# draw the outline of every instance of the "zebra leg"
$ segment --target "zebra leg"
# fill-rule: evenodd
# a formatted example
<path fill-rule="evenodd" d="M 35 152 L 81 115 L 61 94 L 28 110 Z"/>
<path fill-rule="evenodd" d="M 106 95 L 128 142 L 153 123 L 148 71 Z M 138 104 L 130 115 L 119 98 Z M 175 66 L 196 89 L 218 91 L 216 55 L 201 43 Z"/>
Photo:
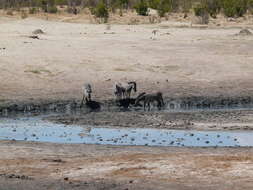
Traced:
<path fill-rule="evenodd" d="M 150 107 L 150 102 L 148 102 L 148 110 L 149 112 L 151 108 Z"/>
<path fill-rule="evenodd" d="M 165 104 L 162 96 L 161 99 L 162 106 L 165 106 Z"/>
<path fill-rule="evenodd" d="M 84 102 L 85 95 L 83 95 L 82 101 L 80 105 L 80 109 L 83 105 L 83 101 Z"/>
<path fill-rule="evenodd" d="M 162 104 L 160 100 L 157 101 L 158 105 L 157 103 L 158 110 L 161 110 Z"/>
<path fill-rule="evenodd" d="M 88 101 L 91 101 L 91 94 L 89 92 L 88 97 Z"/>

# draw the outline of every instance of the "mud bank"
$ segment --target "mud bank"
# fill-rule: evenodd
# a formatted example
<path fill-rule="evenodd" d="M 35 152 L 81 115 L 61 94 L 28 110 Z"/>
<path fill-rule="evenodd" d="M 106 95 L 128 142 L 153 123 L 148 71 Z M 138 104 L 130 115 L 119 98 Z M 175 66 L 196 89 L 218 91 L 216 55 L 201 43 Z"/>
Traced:
<path fill-rule="evenodd" d="M 87 125 L 108 127 L 125 128 L 149 128 L 164 129 L 197 130 L 210 130 L 214 131 L 221 130 L 253 130 L 253 110 L 236 110 L 226 111 L 200 111 L 178 112 L 154 112 L 132 111 L 110 112 L 95 112 L 72 114 L 66 114 L 55 116 L 50 116 L 45 119 L 58 123 L 69 125 Z"/>
<path fill-rule="evenodd" d="M 241 97 L 201 97 L 193 96 L 191 97 L 179 97 L 175 98 L 167 97 L 164 98 L 165 102 L 165 106 L 162 110 L 175 111 L 200 110 L 206 110 L 213 109 L 211 110 L 220 109 L 253 109 L 253 97 L 249 96 Z M 68 113 L 74 111 L 79 110 L 80 106 L 80 100 L 76 100 L 66 100 L 52 101 L 44 100 L 33 102 L 14 102 L 4 103 L 0 104 L 0 115 L 4 116 L 8 116 L 10 114 L 21 113 L 38 112 L 46 112 L 50 111 L 57 112 L 66 112 Z M 101 110 L 112 111 L 116 111 L 120 110 L 115 101 L 111 99 L 109 100 L 98 100 L 101 106 Z M 90 111 L 89 107 L 84 106 L 83 110 Z M 157 110 L 154 107 L 153 110 Z"/>

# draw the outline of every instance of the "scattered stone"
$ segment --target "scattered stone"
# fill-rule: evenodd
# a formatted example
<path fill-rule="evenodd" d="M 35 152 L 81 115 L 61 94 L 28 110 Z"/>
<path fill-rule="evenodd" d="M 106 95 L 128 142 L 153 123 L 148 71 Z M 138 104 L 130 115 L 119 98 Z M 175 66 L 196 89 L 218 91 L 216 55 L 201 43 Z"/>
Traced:
<path fill-rule="evenodd" d="M 37 35 L 38 34 L 44 34 L 44 33 L 41 29 L 37 29 L 32 32 L 32 33 Z"/>
<path fill-rule="evenodd" d="M 31 35 L 33 36 L 27 36 L 30 38 L 34 39 L 38 39 L 40 38 L 36 35 Z"/>
<path fill-rule="evenodd" d="M 247 36 L 252 35 L 252 32 L 248 29 L 243 29 L 236 35 Z"/>
<path fill-rule="evenodd" d="M 9 174 L 0 174 L 0 176 L 8 178 L 15 179 L 13 178 L 24 180 L 32 180 L 33 178 L 23 175 Z"/>
<path fill-rule="evenodd" d="M 115 34 L 115 32 L 104 32 L 104 34 Z"/>

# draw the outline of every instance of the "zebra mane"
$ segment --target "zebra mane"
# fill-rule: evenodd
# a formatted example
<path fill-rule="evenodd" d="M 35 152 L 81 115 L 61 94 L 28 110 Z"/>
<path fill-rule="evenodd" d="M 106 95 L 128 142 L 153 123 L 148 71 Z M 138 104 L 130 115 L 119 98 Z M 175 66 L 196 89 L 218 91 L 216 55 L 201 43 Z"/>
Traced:
<path fill-rule="evenodd" d="M 144 93 L 139 94 L 135 100 L 135 106 L 137 104 L 145 98 L 146 92 L 142 92 Z"/>

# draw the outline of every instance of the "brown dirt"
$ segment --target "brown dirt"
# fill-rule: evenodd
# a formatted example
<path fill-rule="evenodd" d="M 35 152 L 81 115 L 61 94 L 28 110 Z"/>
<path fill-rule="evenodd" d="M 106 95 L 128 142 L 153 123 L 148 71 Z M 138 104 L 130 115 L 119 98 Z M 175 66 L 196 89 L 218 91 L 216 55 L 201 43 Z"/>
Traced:
<path fill-rule="evenodd" d="M 22 189 L 28 188 L 33 189 L 47 189 L 50 185 L 56 189 L 63 187 L 67 189 L 81 189 L 85 187 L 88 189 L 140 189 L 168 189 L 168 187 L 175 189 L 232 189 L 252 189 L 253 148 L 222 148 L 218 149 L 210 148 L 170 148 L 132 147 L 124 146 L 124 147 L 96 145 L 68 145 L 40 143 L 14 142 L 8 142 L 2 141 L 0 147 L 0 175 L 0 190 L 4 187 L 10 187 L 15 190 L 18 186 Z"/>

